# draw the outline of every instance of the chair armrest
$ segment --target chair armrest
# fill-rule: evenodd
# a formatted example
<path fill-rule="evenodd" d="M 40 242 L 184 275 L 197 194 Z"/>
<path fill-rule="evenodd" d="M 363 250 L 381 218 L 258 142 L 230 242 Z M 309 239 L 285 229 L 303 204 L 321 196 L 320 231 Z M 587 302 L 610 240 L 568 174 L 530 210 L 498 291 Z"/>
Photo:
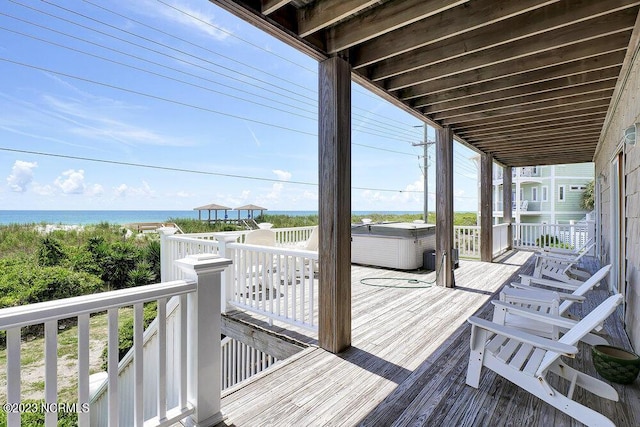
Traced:
<path fill-rule="evenodd" d="M 532 276 L 526 275 L 519 275 L 522 282 L 523 278 L 531 283 L 534 283 L 547 286 L 570 291 L 574 291 L 578 289 L 579 285 L 575 285 L 559 281 L 541 278 L 537 278 Z"/>
<path fill-rule="evenodd" d="M 510 314 L 516 315 L 549 324 L 570 329 L 578 323 L 578 321 L 558 316 L 547 314 L 534 310 L 495 300 L 492 302 L 496 308 L 504 309 Z"/>
<path fill-rule="evenodd" d="M 479 318 L 472 315 L 467 321 L 472 325 L 499 335 L 532 345 L 532 346 L 563 354 L 570 355 L 577 354 L 578 350 L 576 346 L 569 345 L 535 335 L 510 327 L 497 324 L 488 320 Z"/>
<path fill-rule="evenodd" d="M 515 282 L 511 282 L 510 285 L 512 288 L 524 290 L 529 291 L 542 292 L 547 293 L 551 296 L 555 293 L 562 300 L 568 300 L 576 302 L 583 302 L 587 299 L 583 296 L 575 295 L 568 293 L 555 291 L 534 287 Z"/>
<path fill-rule="evenodd" d="M 535 256 L 539 259 L 546 261 L 570 266 L 576 264 L 579 260 L 574 256 L 564 256 L 559 254 L 545 253 L 536 253 Z"/>

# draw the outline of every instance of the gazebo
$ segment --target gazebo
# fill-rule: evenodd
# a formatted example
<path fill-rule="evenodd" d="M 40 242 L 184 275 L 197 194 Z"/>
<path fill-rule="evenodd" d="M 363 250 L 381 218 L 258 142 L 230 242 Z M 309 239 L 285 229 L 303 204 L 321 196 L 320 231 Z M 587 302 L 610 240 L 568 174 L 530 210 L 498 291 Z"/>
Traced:
<path fill-rule="evenodd" d="M 238 211 L 238 220 L 240 220 L 241 215 L 241 211 L 247 211 L 248 213 L 247 217 L 251 219 L 255 218 L 254 211 L 260 211 L 260 215 L 262 215 L 264 211 L 268 210 L 267 208 L 261 207 L 253 204 L 250 204 L 234 208 L 234 210 Z"/>
<path fill-rule="evenodd" d="M 215 217 L 214 221 L 217 222 L 218 220 L 218 211 L 224 211 L 224 217 L 225 221 L 228 219 L 227 211 L 232 210 L 232 208 L 226 206 L 215 204 L 210 204 L 194 208 L 194 210 L 198 210 L 198 219 L 202 221 L 202 211 L 208 211 L 208 216 L 207 220 L 209 223 L 212 221 L 211 216 L 211 211 L 215 211 Z"/>

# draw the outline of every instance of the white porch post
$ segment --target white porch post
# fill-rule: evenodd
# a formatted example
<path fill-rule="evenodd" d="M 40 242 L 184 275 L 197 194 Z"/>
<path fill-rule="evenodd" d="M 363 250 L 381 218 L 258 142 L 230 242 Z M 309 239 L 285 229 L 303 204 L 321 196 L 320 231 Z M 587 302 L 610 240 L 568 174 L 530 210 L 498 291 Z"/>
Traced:
<path fill-rule="evenodd" d="M 169 245 L 167 237 L 173 235 L 177 232 L 177 229 L 173 227 L 163 227 L 158 229 L 160 236 L 160 242 L 161 244 L 160 253 L 161 273 L 160 282 L 164 282 L 171 281 L 177 278 L 170 277 L 171 265 L 171 259 Z"/>
<path fill-rule="evenodd" d="M 175 261 L 177 266 L 182 270 L 189 279 L 197 281 L 197 292 L 188 294 L 187 301 L 188 310 L 187 329 L 188 336 L 187 373 L 187 401 L 195 410 L 193 414 L 187 418 L 186 424 L 195 427 L 215 425 L 222 420 L 221 407 L 221 317 L 220 312 L 217 308 L 221 306 L 221 274 L 224 269 L 231 264 L 231 260 L 211 254 L 197 254 Z"/>
<path fill-rule="evenodd" d="M 234 292 L 233 285 L 234 275 L 230 268 L 224 270 L 222 274 L 221 312 L 226 313 L 231 308 L 228 304 L 229 301 Z M 227 247 L 229 243 L 236 243 L 240 234 L 236 233 L 213 233 L 218 243 L 218 249 L 219 255 L 228 259 L 233 260 L 234 258 L 234 250 Z"/>

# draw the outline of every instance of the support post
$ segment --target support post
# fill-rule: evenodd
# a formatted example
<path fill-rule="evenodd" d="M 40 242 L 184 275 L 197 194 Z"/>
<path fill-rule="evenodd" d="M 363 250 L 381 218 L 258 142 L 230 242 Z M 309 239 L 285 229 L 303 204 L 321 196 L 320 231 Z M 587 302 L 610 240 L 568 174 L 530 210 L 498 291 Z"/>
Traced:
<path fill-rule="evenodd" d="M 492 262 L 493 256 L 493 226 L 492 199 L 493 185 L 492 180 L 493 158 L 490 154 L 481 154 L 481 189 L 480 193 L 481 203 L 480 230 L 480 243 L 481 261 L 488 262 Z"/>
<path fill-rule="evenodd" d="M 160 236 L 160 241 L 161 245 L 160 249 L 161 273 L 160 281 L 165 282 L 178 279 L 176 277 L 172 277 L 171 271 L 172 267 L 171 253 L 170 251 L 169 242 L 167 237 L 174 235 L 177 231 L 177 229 L 173 227 L 162 227 L 158 229 Z"/>
<path fill-rule="evenodd" d="M 176 265 L 184 272 L 188 279 L 197 281 L 197 291 L 187 295 L 188 316 L 187 320 L 188 342 L 187 367 L 187 400 L 194 408 L 194 413 L 187 418 L 186 425 L 195 427 L 215 425 L 222 421 L 221 406 L 221 316 L 219 311 L 221 295 L 221 274 L 224 269 L 231 264 L 231 260 L 223 258 L 213 254 L 197 254 L 175 261 Z"/>
<path fill-rule="evenodd" d="M 513 223 L 512 204 L 513 200 L 512 195 L 512 166 L 506 166 L 503 170 L 503 222 L 509 224 L 507 228 L 507 250 L 511 250 L 513 247 Z"/>
<path fill-rule="evenodd" d="M 319 63 L 319 266 L 319 345 L 327 351 L 338 353 L 350 347 L 351 343 L 351 241 L 350 237 L 351 207 L 351 66 L 341 58 L 333 57 Z"/>
<path fill-rule="evenodd" d="M 234 293 L 234 275 L 232 269 L 228 268 L 222 272 L 221 304 L 221 313 L 226 313 L 233 308 L 228 303 Z M 231 243 L 236 243 L 240 233 L 222 233 L 213 233 L 214 236 L 218 242 L 218 251 L 219 255 L 231 260 L 235 259 L 234 250 L 227 246 Z"/>
<path fill-rule="evenodd" d="M 436 130 L 436 243 L 436 268 L 439 273 L 437 277 L 437 285 L 450 288 L 454 287 L 453 266 L 452 254 L 453 250 L 453 219 L 454 215 L 453 208 L 453 133 L 449 127 Z"/>

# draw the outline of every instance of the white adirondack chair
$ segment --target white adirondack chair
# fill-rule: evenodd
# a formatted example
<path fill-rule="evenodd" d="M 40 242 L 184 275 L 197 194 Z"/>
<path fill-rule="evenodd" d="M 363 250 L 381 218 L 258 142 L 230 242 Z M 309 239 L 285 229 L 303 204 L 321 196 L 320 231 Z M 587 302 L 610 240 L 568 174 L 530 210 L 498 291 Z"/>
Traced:
<path fill-rule="evenodd" d="M 568 366 L 561 359 L 561 355 L 573 357 L 578 353 L 577 342 L 607 318 L 624 299 L 618 294 L 608 298 L 580 321 L 574 325 L 557 341 L 524 332 L 520 330 L 475 317 L 471 317 L 467 320 L 472 326 L 470 344 L 470 353 L 466 383 L 474 388 L 478 388 L 483 365 L 489 369 L 577 420 L 589 426 L 616 426 L 612 421 L 600 413 L 574 400 L 573 396 L 576 385 L 598 396 L 615 401 L 619 399 L 616 390 L 608 384 Z M 551 372 L 570 383 L 566 395 L 553 387 L 547 379 Z M 559 322 L 568 320 L 558 316 Z M 534 319 L 540 313 L 530 315 Z"/>
<path fill-rule="evenodd" d="M 585 255 L 589 253 L 590 247 L 576 256 L 547 253 L 535 253 L 536 261 L 533 274 L 533 277 L 540 278 L 546 277 L 568 283 L 579 285 L 590 277 L 589 273 L 576 267 L 576 266 Z"/>
<path fill-rule="evenodd" d="M 594 287 L 599 285 L 600 281 L 605 278 L 611 269 L 611 264 L 603 267 L 595 273 L 586 281 L 571 293 L 560 292 L 539 288 L 534 286 L 512 283 L 510 287 L 505 287 L 500 294 L 500 301 L 521 307 L 530 310 L 534 310 L 540 313 L 566 317 L 575 321 L 580 319 L 569 315 L 568 310 L 575 302 L 583 302 L 585 299 L 584 295 Z M 553 339 L 558 339 L 561 333 L 565 333 L 567 328 L 554 324 L 537 321 L 518 315 L 509 314 L 502 305 L 495 305 L 493 321 L 500 324 L 516 327 L 525 331 Z M 607 341 L 602 337 L 589 333 L 583 337 L 582 341 L 595 345 L 601 344 L 608 345 Z M 542 279 L 552 288 L 557 283 L 562 290 L 564 282 L 556 282 L 549 284 L 549 281 Z M 595 329 L 598 333 L 602 328 L 597 326 Z"/>

